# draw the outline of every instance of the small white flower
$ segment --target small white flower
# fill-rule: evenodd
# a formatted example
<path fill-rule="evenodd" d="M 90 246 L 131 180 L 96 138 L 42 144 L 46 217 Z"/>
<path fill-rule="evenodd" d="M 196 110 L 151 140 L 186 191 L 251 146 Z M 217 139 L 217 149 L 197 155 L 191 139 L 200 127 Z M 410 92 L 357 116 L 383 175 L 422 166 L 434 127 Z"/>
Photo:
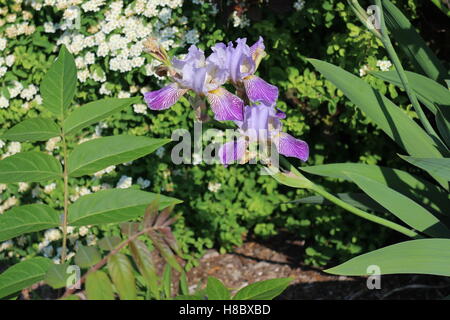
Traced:
<path fill-rule="evenodd" d="M 81 226 L 83 227 L 80 227 L 78 232 L 80 236 L 84 237 L 85 236 L 88 234 L 89 230 L 90 229 L 85 226 Z"/>
<path fill-rule="evenodd" d="M 6 143 L 2 140 L 0 140 L 0 149 L 4 147 Z"/>
<path fill-rule="evenodd" d="M 388 60 L 378 60 L 377 62 L 377 66 L 379 67 L 381 71 L 389 71 L 392 66 L 392 63 Z"/>
<path fill-rule="evenodd" d="M 208 190 L 214 193 L 216 193 L 221 187 L 221 183 L 215 183 L 209 182 L 208 185 Z"/>
<path fill-rule="evenodd" d="M 10 67 L 14 64 L 15 60 L 15 56 L 12 54 L 8 55 L 5 59 L 5 64 L 9 67 Z"/>
<path fill-rule="evenodd" d="M 122 175 L 116 186 L 116 188 L 119 188 L 124 189 L 128 188 L 132 186 L 132 178 L 124 175 Z"/>
<path fill-rule="evenodd" d="M 140 114 L 147 114 L 147 106 L 144 104 L 134 104 L 133 107 L 134 112 Z"/>
<path fill-rule="evenodd" d="M 4 96 L 0 96 L 0 109 L 4 109 L 9 107 L 9 100 L 5 97 Z"/>
<path fill-rule="evenodd" d="M 364 65 L 359 71 L 360 77 L 362 77 L 366 75 L 367 75 L 368 70 L 369 72 L 369 67 L 366 65 Z"/>
<path fill-rule="evenodd" d="M 1 242 L 0 248 L 0 252 L 5 251 L 3 250 L 7 250 L 13 247 L 13 243 L 12 240 L 7 240 L 9 241 L 6 241 L 2 243 Z"/>
<path fill-rule="evenodd" d="M 45 239 L 49 241 L 50 242 L 60 240 L 62 236 L 60 231 L 57 229 L 48 229 L 44 234 Z"/>
<path fill-rule="evenodd" d="M 7 150 L 7 152 L 11 155 L 13 155 L 20 152 L 21 150 L 21 143 L 19 142 L 11 142 L 8 147 Z"/>
<path fill-rule="evenodd" d="M 305 4 L 305 1 L 303 0 L 297 0 L 294 4 L 293 6 L 295 10 L 300 11 L 304 8 Z"/>
<path fill-rule="evenodd" d="M 29 188 L 29 184 L 25 182 L 19 182 L 19 187 L 18 191 L 22 193 L 22 192 L 26 192 Z"/>
<path fill-rule="evenodd" d="M 163 147 L 161 147 L 157 149 L 156 152 L 155 152 L 158 157 L 161 158 L 163 157 L 165 152 L 165 148 Z"/>
<path fill-rule="evenodd" d="M 50 139 L 46 142 L 46 144 L 45 149 L 49 152 L 51 152 L 56 149 L 58 148 L 57 145 L 57 143 L 59 143 L 61 139 L 60 137 L 55 137 Z"/>
<path fill-rule="evenodd" d="M 0 38 L 0 51 L 2 51 L 6 48 L 7 40 L 4 38 Z"/>
<path fill-rule="evenodd" d="M 48 194 L 50 194 L 54 189 L 55 191 L 56 185 L 56 183 L 52 183 L 50 184 L 45 186 L 44 188 L 44 192 Z"/>
<path fill-rule="evenodd" d="M 140 176 L 137 180 L 137 184 L 139 184 L 143 190 L 144 189 L 145 189 L 149 187 L 151 183 L 150 180 L 146 179 L 144 179 L 141 177 Z"/>

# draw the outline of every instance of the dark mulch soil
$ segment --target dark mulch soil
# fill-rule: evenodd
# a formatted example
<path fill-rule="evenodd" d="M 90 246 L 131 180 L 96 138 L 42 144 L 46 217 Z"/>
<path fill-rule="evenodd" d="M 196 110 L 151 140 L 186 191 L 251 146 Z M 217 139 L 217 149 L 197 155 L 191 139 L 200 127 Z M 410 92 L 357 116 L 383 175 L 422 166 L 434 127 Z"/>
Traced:
<path fill-rule="evenodd" d="M 286 300 L 301 299 L 315 299 L 319 300 L 326 299 L 366 300 L 401 299 L 442 299 L 450 294 L 450 279 L 443 277 L 423 275 L 390 275 L 381 277 L 381 289 L 368 290 L 366 277 L 357 277 L 335 276 L 324 273 L 320 270 L 306 266 L 301 262 L 302 242 L 289 240 L 284 235 L 273 239 L 269 242 L 248 241 L 242 246 L 227 254 L 220 254 L 215 250 L 210 250 L 202 257 L 198 266 L 189 271 L 188 279 L 192 292 L 199 284 L 203 287 L 208 276 L 216 277 L 223 281 L 226 286 L 236 290 L 250 283 L 262 280 L 284 277 L 290 277 L 294 279 L 293 283 L 278 299 Z"/>

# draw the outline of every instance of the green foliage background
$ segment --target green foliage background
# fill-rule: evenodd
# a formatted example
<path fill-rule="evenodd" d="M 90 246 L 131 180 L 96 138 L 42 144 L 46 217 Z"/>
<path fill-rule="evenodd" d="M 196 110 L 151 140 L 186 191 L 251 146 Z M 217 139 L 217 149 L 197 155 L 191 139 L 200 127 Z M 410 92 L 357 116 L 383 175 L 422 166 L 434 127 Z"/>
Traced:
<path fill-rule="evenodd" d="M 288 114 L 284 125 L 287 132 L 308 142 L 311 149 L 310 165 L 337 162 L 359 162 L 373 164 L 403 166 L 397 159 L 393 161 L 397 148 L 377 129 L 329 82 L 320 77 L 307 62 L 305 58 L 312 57 L 330 62 L 356 74 L 364 64 L 375 70 L 377 61 L 386 59 L 386 55 L 379 42 L 359 24 L 344 1 L 327 0 L 323 1 L 307 1 L 302 11 L 294 11 L 290 2 L 285 8 L 273 0 L 267 5 L 252 4 L 247 13 L 251 23 L 247 28 L 234 28 L 228 17 L 230 10 L 220 1 L 218 15 L 210 15 L 211 3 L 196 4 L 186 1 L 183 7 L 174 10 L 173 19 L 184 14 L 188 19 L 187 28 L 196 28 L 200 36 L 199 46 L 204 49 L 220 41 L 228 42 L 238 37 L 246 37 L 251 44 L 261 35 L 264 39 L 268 55 L 260 65 L 259 75 L 281 89 L 278 107 Z M 241 244 L 245 236 L 270 237 L 282 231 L 305 241 L 304 261 L 309 264 L 324 265 L 332 259 L 343 261 L 358 253 L 375 249 L 388 240 L 390 234 L 387 230 L 358 218 L 338 208 L 314 205 L 300 205 L 289 201 L 309 195 L 303 190 L 292 190 L 279 185 L 271 177 L 259 175 L 259 170 L 256 166 L 184 165 L 172 165 L 169 147 L 162 158 L 153 154 L 130 165 L 117 167 L 116 171 L 102 178 L 102 182 L 116 182 L 121 175 L 147 178 L 152 182 L 149 190 L 184 200 L 175 210 L 182 215 L 174 227 L 176 235 L 185 252 L 192 252 L 195 256 L 207 248 L 218 247 L 223 252 Z M 31 10 L 36 31 L 32 36 L 23 35 L 8 41 L 7 52 L 15 54 L 16 62 L 11 72 L 1 79 L 2 91 L 12 80 L 19 80 L 25 87 L 29 84 L 38 85 L 55 56 L 55 35 L 44 33 L 42 24 L 62 14 L 47 8 L 40 11 Z M 149 112 L 145 115 L 134 113 L 132 108 L 108 121 L 108 128 L 103 132 L 113 134 L 126 133 L 166 138 L 177 128 L 193 129 L 193 113 L 186 98 L 170 109 L 162 112 Z M 142 67 L 125 74 L 106 70 L 110 90 L 115 97 L 119 91 L 129 91 L 133 85 L 148 86 L 155 91 L 164 83 L 146 75 Z M 0 120 L 3 131 L 24 119 L 45 112 L 42 106 L 35 105 L 28 111 L 22 108 L 21 99 L 11 99 L 9 109 L 0 109 Z M 80 85 L 76 98 L 80 104 L 102 98 L 97 92 L 101 84 L 90 79 Z M 367 81 L 407 109 L 406 100 L 394 87 L 367 75 Z M 5 252 L 0 252 L 0 260 L 15 259 L 36 254 L 38 238 L 30 238 L 31 246 L 24 247 L 14 246 L 12 259 Z M 419 16 L 421 0 L 400 0 L 396 2 L 413 22 Z M 21 203 L 35 202 L 30 193 L 18 194 L 18 185 L 10 185 L 0 196 L 2 201 L 12 196 L 18 197 Z M 50 195 L 42 194 L 41 201 L 60 209 L 62 197 L 62 185 Z M 88 28 L 103 18 L 101 13 L 91 13 L 81 19 L 81 32 L 88 35 Z M 326 187 L 334 193 L 351 190 L 350 184 L 323 182 Z M 99 181 L 83 178 L 71 181 L 71 187 L 97 185 Z M 112 228 L 91 229 L 94 234 L 116 234 L 117 230 Z M 22 150 L 42 149 L 46 143 L 24 144 Z M 107 70 L 107 59 L 98 59 L 92 67 Z M 209 182 L 222 184 L 217 192 L 208 191 Z M 172 54 L 185 52 L 186 47 L 171 50 Z M 0 27 L 0 34 L 4 32 L 7 25 Z M 85 131 L 86 135 L 93 133 L 93 129 Z M 146 55 L 147 62 L 152 59 Z"/>

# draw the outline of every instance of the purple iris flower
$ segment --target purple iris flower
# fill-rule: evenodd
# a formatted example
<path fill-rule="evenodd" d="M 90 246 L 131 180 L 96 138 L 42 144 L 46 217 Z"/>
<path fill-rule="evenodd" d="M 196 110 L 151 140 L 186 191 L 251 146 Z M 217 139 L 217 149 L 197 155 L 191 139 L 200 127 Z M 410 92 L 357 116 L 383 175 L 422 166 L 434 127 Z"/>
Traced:
<path fill-rule="evenodd" d="M 246 93 L 250 101 L 255 102 L 261 102 L 267 105 L 271 105 L 275 103 L 278 97 L 278 88 L 268 83 L 259 77 L 254 75 L 258 67 L 261 60 L 265 55 L 265 47 L 261 36 L 258 41 L 250 47 L 246 43 L 246 39 L 242 38 L 236 39 L 236 47 L 231 41 L 227 46 L 222 43 L 218 43 L 212 48 L 213 52 L 208 59 L 216 63 L 227 67 L 229 75 L 229 80 L 236 85 L 244 85 Z"/>
<path fill-rule="evenodd" d="M 239 127 L 240 137 L 235 141 L 225 143 L 219 150 L 219 154 L 220 162 L 225 165 L 236 162 L 241 163 L 245 163 L 256 156 L 249 149 L 250 144 L 266 141 L 274 144 L 279 154 L 291 157 L 295 157 L 303 161 L 307 161 L 309 154 L 309 148 L 307 143 L 301 140 L 297 139 L 282 131 L 282 124 L 280 120 L 285 118 L 285 114 L 277 109 L 273 106 L 269 106 L 262 103 L 244 107 L 244 121 L 235 121 Z"/>
<path fill-rule="evenodd" d="M 144 98 L 151 110 L 161 110 L 169 108 L 174 104 L 190 89 L 200 96 L 205 96 L 210 104 L 215 116 L 215 120 L 243 120 L 243 109 L 244 103 L 240 98 L 221 87 L 229 78 L 226 66 L 213 59 L 205 59 L 204 52 L 195 46 L 191 46 L 187 55 L 184 59 L 172 59 L 172 70 L 174 82 L 159 90 L 145 93 Z"/>

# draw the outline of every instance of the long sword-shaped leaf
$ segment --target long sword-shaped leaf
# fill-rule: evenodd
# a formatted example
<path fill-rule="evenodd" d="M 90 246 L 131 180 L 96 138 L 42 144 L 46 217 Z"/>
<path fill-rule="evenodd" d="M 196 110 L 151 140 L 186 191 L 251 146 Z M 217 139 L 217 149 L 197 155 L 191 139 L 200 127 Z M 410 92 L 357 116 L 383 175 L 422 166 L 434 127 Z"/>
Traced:
<path fill-rule="evenodd" d="M 42 257 L 38 257 L 20 262 L 14 265 L 1 274 L 0 275 L 0 298 L 6 297 L 32 285 L 44 279 L 45 276 L 48 269 L 52 264 L 52 260 Z"/>
<path fill-rule="evenodd" d="M 109 166 L 128 162 L 137 159 L 150 153 L 169 142 L 169 139 L 157 139 L 138 136 L 118 135 L 120 136 L 114 136 L 95 139 L 76 146 L 69 156 L 68 163 L 68 168 L 70 176 L 75 177 L 92 174 Z"/>
<path fill-rule="evenodd" d="M 43 105 L 58 117 L 63 118 L 67 111 L 72 101 L 76 91 L 77 73 L 74 58 L 64 45 L 62 45 L 58 57 L 52 65 L 46 75 L 45 75 L 40 87 L 40 91 L 43 99 Z"/>
<path fill-rule="evenodd" d="M 25 152 L 16 154 L 8 157 L 0 161 L 0 183 L 29 182 L 37 182 L 46 181 L 52 179 L 56 179 L 61 177 L 62 171 L 61 165 L 56 158 L 40 152 L 33 151 L 29 152 Z"/>
<path fill-rule="evenodd" d="M 368 275 L 371 266 L 376 266 L 379 270 L 381 274 L 429 274 L 445 276 L 450 276 L 450 239 L 421 239 L 403 242 L 367 253 L 354 258 L 340 265 L 324 271 L 334 274 L 354 276 L 363 275 Z"/>
<path fill-rule="evenodd" d="M 177 199 L 164 196 L 139 190 L 129 189 L 113 189 L 111 190 L 106 190 L 83 196 L 70 206 L 68 216 L 70 225 L 78 226 L 85 225 L 90 225 L 121 222 L 133 219 L 144 215 L 146 207 L 157 198 L 159 198 L 159 208 L 162 209 L 174 204 L 183 202 Z"/>
<path fill-rule="evenodd" d="M 422 37 L 416 32 L 414 27 L 398 8 L 388 0 L 384 0 L 383 3 L 386 23 L 395 40 L 399 42 L 400 47 L 414 65 L 416 70 L 432 79 L 441 83 L 448 78 L 448 72 L 440 61 L 428 47 Z"/>
<path fill-rule="evenodd" d="M 428 235 L 436 237 L 450 237 L 450 232 L 445 225 L 440 222 L 437 218 L 424 208 L 409 198 L 379 182 L 354 173 L 349 172 L 345 174 L 362 189 L 369 196 L 392 213 L 401 220 L 413 228 Z"/>
<path fill-rule="evenodd" d="M 448 107 L 450 107 L 450 90 L 449 90 L 435 81 L 422 75 L 413 72 L 405 71 L 410 85 L 417 95 L 419 100 Z M 391 71 L 379 72 L 369 72 L 374 76 L 383 80 L 387 81 L 404 89 L 401 81 L 396 70 Z"/>
<path fill-rule="evenodd" d="M 343 91 L 346 96 L 357 106 L 391 138 L 401 147 L 411 155 L 419 157 L 425 156 L 442 157 L 431 137 L 427 135 L 425 131 L 410 118 L 404 112 L 388 99 L 372 88 L 369 84 L 348 72 L 336 66 L 320 60 L 310 59 L 315 68 L 323 74 L 326 78 Z"/>
<path fill-rule="evenodd" d="M 6 212 L 2 215 L 0 215 L 0 241 L 2 241 L 10 239 L 26 233 L 34 232 L 58 226 L 59 224 L 59 213 L 47 205 L 41 204 L 32 204 L 30 205 L 25 205 L 11 209 Z"/>
<path fill-rule="evenodd" d="M 405 160 L 414 165 L 426 171 L 432 175 L 438 176 L 445 180 L 450 181 L 450 158 L 417 158 L 405 156 L 400 156 Z"/>
<path fill-rule="evenodd" d="M 72 134 L 106 118 L 111 115 L 124 109 L 137 101 L 137 98 L 127 98 L 123 99 L 113 98 L 108 98 L 96 101 L 95 101 L 82 106 L 73 111 L 64 122 L 64 130 L 66 134 Z"/>
<path fill-rule="evenodd" d="M 450 200 L 447 193 L 433 184 L 421 178 L 415 176 L 404 171 L 380 166 L 354 163 L 338 163 L 334 164 L 330 164 L 306 167 L 299 168 L 308 173 L 334 178 L 349 180 L 345 172 L 352 172 L 384 184 L 393 189 L 412 199 L 423 206 L 436 212 L 447 215 L 446 208 L 450 208 Z"/>
<path fill-rule="evenodd" d="M 1 137 L 3 139 L 22 142 L 27 141 L 44 141 L 57 136 L 60 134 L 60 129 L 53 120 L 45 118 L 31 118 L 33 119 L 28 119 L 21 122 L 5 132 Z"/>

